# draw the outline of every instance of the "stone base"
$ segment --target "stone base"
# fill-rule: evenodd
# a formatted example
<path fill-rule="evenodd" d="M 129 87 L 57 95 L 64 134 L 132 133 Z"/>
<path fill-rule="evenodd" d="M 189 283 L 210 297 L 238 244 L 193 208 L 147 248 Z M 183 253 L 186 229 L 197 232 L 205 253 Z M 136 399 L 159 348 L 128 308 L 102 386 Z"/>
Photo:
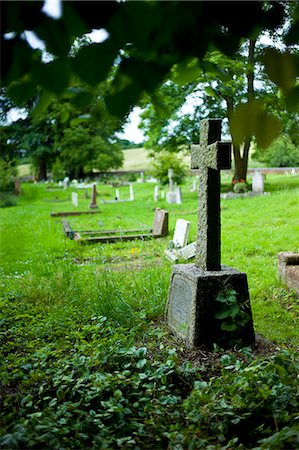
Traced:
<path fill-rule="evenodd" d="M 289 289 L 294 289 L 299 297 L 299 253 L 287 252 L 279 252 L 278 255 L 278 270 L 281 280 L 285 282 Z"/>
<path fill-rule="evenodd" d="M 98 205 L 96 204 L 90 203 L 89 207 L 90 209 L 94 209 L 98 208 Z"/>
<path fill-rule="evenodd" d="M 202 346 L 212 348 L 214 343 L 224 348 L 237 344 L 243 347 L 254 343 L 255 340 L 246 274 L 229 267 L 223 266 L 221 271 L 203 271 L 194 264 L 178 264 L 173 267 L 172 276 L 166 309 L 166 313 L 168 324 L 173 331 L 185 341 L 187 346 L 191 348 Z M 222 329 L 224 322 L 228 323 L 229 318 L 218 320 L 215 316 L 220 310 L 224 304 L 216 300 L 217 296 L 234 289 L 238 304 L 246 315 L 247 321 L 241 325 L 242 319 L 236 317 L 233 323 L 237 324 L 237 329 L 228 331 Z"/>

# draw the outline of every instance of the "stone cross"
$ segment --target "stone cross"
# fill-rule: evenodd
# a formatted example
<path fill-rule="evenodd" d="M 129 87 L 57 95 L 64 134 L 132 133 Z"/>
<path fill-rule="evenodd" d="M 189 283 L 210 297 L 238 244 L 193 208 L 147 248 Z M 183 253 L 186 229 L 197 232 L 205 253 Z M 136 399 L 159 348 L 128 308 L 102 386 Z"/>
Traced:
<path fill-rule="evenodd" d="M 201 269 L 207 271 L 221 271 L 220 244 L 220 169 L 231 169 L 231 143 L 226 143 L 220 142 L 221 138 L 221 119 L 206 119 L 201 121 L 200 130 L 200 144 L 191 146 L 191 169 L 199 169 L 199 203 L 198 222 L 195 264 Z"/>

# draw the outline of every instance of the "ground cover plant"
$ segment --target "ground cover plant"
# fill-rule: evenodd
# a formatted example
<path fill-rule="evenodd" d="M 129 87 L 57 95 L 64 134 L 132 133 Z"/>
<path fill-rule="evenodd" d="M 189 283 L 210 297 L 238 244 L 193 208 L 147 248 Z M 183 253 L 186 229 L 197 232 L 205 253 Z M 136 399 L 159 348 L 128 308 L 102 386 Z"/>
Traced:
<path fill-rule="evenodd" d="M 113 198 L 115 189 L 106 184 L 98 185 L 98 215 L 67 218 L 73 228 L 99 229 L 151 227 L 156 206 L 169 210 L 169 236 L 159 239 L 98 245 L 80 245 L 64 236 L 60 218 L 49 217 L 52 211 L 75 211 L 71 201 L 72 188 L 65 190 L 44 184 L 24 184 L 16 206 L 1 209 L 1 440 L 2 448 L 84 448 L 267 449 L 298 448 L 298 343 L 298 299 L 277 278 L 277 252 L 282 251 L 298 251 L 297 232 L 299 180 L 298 175 L 267 175 L 265 189 L 271 195 L 222 201 L 222 262 L 247 273 L 255 328 L 260 337 L 257 345 L 251 348 L 224 350 L 215 347 L 214 352 L 186 350 L 183 344 L 172 336 L 164 321 L 164 312 L 172 265 L 164 256 L 164 250 L 173 234 L 176 219 L 181 217 L 191 221 L 190 242 L 196 239 L 197 193 L 190 192 L 192 182 L 189 178 L 183 186 L 183 204 L 170 206 L 163 200 L 154 203 L 152 183 L 134 184 L 134 202 L 103 204 L 99 200 Z M 79 188 L 79 210 L 87 210 L 90 201 Z M 228 190 L 231 177 L 224 173 L 222 191 Z M 128 186 L 121 186 L 121 198 L 128 198 Z"/>

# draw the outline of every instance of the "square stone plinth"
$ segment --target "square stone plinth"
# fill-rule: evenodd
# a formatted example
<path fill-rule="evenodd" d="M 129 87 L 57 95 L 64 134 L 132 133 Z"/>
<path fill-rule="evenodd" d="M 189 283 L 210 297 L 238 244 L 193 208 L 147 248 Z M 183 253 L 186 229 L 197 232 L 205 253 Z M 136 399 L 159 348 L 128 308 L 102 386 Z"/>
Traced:
<path fill-rule="evenodd" d="M 188 347 L 193 348 L 201 346 L 212 348 L 214 343 L 222 347 L 227 347 L 237 343 L 242 346 L 253 344 L 255 340 L 246 274 L 226 266 L 222 266 L 220 271 L 204 271 L 194 264 L 180 264 L 174 266 L 170 285 L 166 310 L 167 322 L 173 332 L 183 339 Z M 245 312 L 246 321 L 234 319 L 238 326 L 236 330 L 223 330 L 223 321 L 216 318 L 217 313 L 222 305 L 215 299 L 221 294 L 230 292 L 233 290 L 241 310 L 243 319 Z"/>

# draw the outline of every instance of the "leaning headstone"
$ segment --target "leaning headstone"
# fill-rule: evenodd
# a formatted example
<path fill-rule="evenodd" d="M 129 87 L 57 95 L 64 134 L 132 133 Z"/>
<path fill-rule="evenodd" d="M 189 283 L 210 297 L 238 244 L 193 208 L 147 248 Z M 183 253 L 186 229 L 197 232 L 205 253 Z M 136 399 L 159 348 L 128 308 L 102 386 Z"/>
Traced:
<path fill-rule="evenodd" d="M 72 201 L 73 205 L 77 207 L 78 205 L 78 194 L 74 192 L 72 192 Z"/>
<path fill-rule="evenodd" d="M 264 175 L 261 173 L 257 171 L 256 170 L 253 174 L 252 179 L 252 191 L 256 193 L 264 193 Z"/>
<path fill-rule="evenodd" d="M 191 169 L 199 169 L 199 201 L 195 264 L 184 264 L 174 265 L 173 269 L 166 310 L 167 320 L 171 329 L 186 342 L 189 347 L 195 348 L 203 345 L 212 349 L 214 343 L 223 347 L 237 344 L 248 345 L 255 341 L 246 274 L 226 266 L 221 266 L 220 255 L 220 169 L 229 169 L 231 164 L 231 143 L 220 143 L 221 135 L 221 120 L 211 119 L 201 121 L 200 144 L 191 146 Z M 234 314 L 230 314 L 230 309 L 234 304 Z"/>
<path fill-rule="evenodd" d="M 175 247 L 183 247 L 187 245 L 190 226 L 191 222 L 183 219 L 177 219 L 173 238 L 173 242 Z"/>
<path fill-rule="evenodd" d="M 154 188 L 154 201 L 158 202 L 157 201 L 159 200 L 159 187 L 157 184 Z"/>
<path fill-rule="evenodd" d="M 167 236 L 168 234 L 168 211 L 158 208 L 156 208 L 155 213 L 154 220 L 152 228 L 152 232 L 153 236 Z"/>
<path fill-rule="evenodd" d="M 195 247 L 194 243 L 188 246 L 187 245 L 190 227 L 190 221 L 182 219 L 177 219 L 174 233 L 172 241 L 169 242 L 168 247 L 164 252 L 167 258 L 172 261 L 175 261 L 181 258 L 184 259 L 188 259 L 194 256 Z"/>
<path fill-rule="evenodd" d="M 97 194 L 96 183 L 93 183 L 92 188 L 92 193 L 91 202 L 89 206 L 91 208 L 95 208 L 99 207 L 97 205 L 97 200 L 96 198 Z"/>

